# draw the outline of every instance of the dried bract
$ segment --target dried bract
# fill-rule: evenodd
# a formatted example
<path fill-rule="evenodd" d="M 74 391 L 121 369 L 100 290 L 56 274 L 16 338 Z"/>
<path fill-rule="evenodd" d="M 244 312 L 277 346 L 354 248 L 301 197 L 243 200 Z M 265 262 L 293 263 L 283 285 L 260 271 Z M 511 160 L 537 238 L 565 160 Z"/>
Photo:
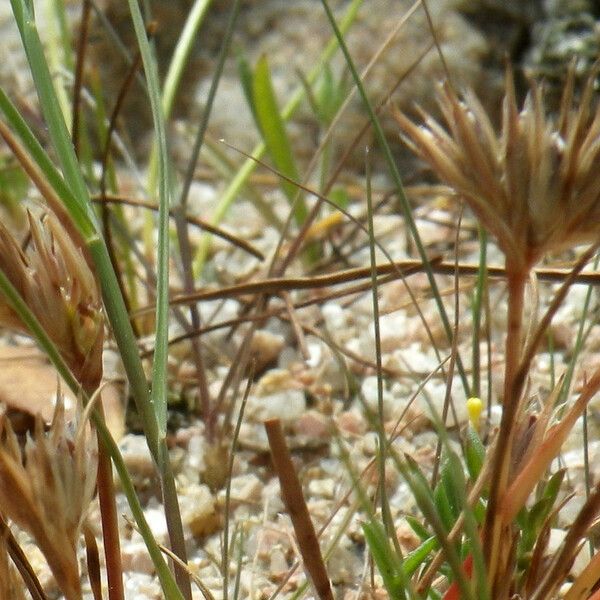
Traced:
<path fill-rule="evenodd" d="M 6 275 L 52 340 L 84 389 L 89 392 L 97 387 L 101 379 L 102 367 L 103 324 L 100 294 L 96 280 L 82 254 L 56 218 L 51 213 L 40 218 L 29 214 L 31 243 L 24 253 L 9 231 L 0 222 L 0 268 Z M 16 315 L 7 307 L 0 304 L 0 324 L 25 329 Z"/>
<path fill-rule="evenodd" d="M 81 423 L 73 436 L 64 422 L 64 406 L 59 403 L 51 428 L 46 434 L 41 418 L 37 418 L 34 438 L 29 438 L 22 451 L 8 420 L 0 420 L 0 512 L 32 536 L 44 555 L 60 588 L 68 600 L 77 600 L 81 598 L 77 550 L 81 526 L 95 489 L 97 462 L 97 453 L 94 439 L 85 423 Z"/>

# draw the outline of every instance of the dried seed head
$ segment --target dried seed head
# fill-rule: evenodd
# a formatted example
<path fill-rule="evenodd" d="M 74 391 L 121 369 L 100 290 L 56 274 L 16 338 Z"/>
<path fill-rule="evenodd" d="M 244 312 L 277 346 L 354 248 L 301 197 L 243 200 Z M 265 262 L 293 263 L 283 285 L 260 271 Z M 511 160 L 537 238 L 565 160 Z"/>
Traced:
<path fill-rule="evenodd" d="M 473 93 L 467 91 L 461 100 L 449 84 L 443 84 L 438 91 L 438 100 L 447 128 L 443 127 L 430 116 L 421 111 L 425 124 L 418 126 L 399 111 L 395 115 L 407 142 L 432 168 L 441 179 L 463 197 L 480 221 L 496 238 L 508 261 L 520 269 L 529 269 L 546 253 L 597 240 L 600 234 L 600 111 L 593 103 L 593 84 L 598 69 L 592 73 L 578 102 L 574 100 L 574 72 L 573 68 L 563 94 L 559 115 L 553 118 L 545 109 L 542 88 L 534 83 L 521 109 L 517 105 L 512 72 L 507 68 L 505 97 L 503 104 L 501 132 L 497 134 L 486 111 Z"/>
<path fill-rule="evenodd" d="M 77 552 L 80 529 L 95 488 L 97 461 L 97 454 L 94 438 L 85 423 L 79 423 L 75 434 L 71 435 L 65 423 L 63 405 L 59 403 L 50 430 L 45 434 L 42 420 L 38 417 L 33 438 L 29 438 L 22 451 L 8 419 L 0 419 L 0 512 L 32 536 L 44 555 L 59 586 L 68 600 L 81 598 Z"/>
<path fill-rule="evenodd" d="M 28 214 L 31 243 L 24 253 L 9 231 L 0 222 L 0 267 L 25 301 L 56 346 L 76 377 L 88 392 L 96 388 L 100 381 L 102 371 L 101 358 L 103 339 L 103 323 L 100 296 L 96 280 L 79 248 L 75 244 L 58 220 L 51 214 L 41 218 Z M 5 305 L 0 304 L 0 324 L 24 329 L 23 325 L 15 314 Z"/>

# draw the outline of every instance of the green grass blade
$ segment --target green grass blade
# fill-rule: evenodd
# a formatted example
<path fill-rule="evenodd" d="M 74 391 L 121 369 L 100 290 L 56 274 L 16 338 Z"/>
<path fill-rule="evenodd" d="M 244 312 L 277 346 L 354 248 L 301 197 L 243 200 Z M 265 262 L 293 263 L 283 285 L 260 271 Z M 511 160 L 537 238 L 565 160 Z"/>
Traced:
<path fill-rule="evenodd" d="M 33 11 L 24 0 L 10 0 L 29 64 L 42 110 L 50 136 L 63 172 L 64 179 L 80 209 L 81 213 L 87 216 L 89 223 L 75 222 L 85 236 L 85 231 L 90 232 L 90 224 L 95 221 L 86 185 L 77 160 L 66 123 L 57 98 L 52 79 L 45 57 L 43 47 L 36 28 Z"/>
<path fill-rule="evenodd" d="M 480 438 L 476 431 L 469 425 L 466 432 L 465 449 L 465 456 L 466 464 L 470 477 L 473 482 L 476 480 L 480 473 L 484 463 L 486 451 Z"/>
<path fill-rule="evenodd" d="M 178 40 L 164 83 L 164 90 L 162 100 L 165 115 L 170 115 L 175 97 L 182 77 L 184 68 L 187 63 L 189 57 L 199 29 L 203 22 L 205 16 L 212 0 L 196 0 L 193 5 L 189 13 Z"/>
<path fill-rule="evenodd" d="M 405 577 L 410 578 L 428 558 L 433 551 L 439 548 L 439 544 L 436 538 L 432 536 L 428 538 L 418 547 L 405 556 L 402 567 Z"/>
<path fill-rule="evenodd" d="M 217 224 L 221 222 L 233 202 L 238 196 L 242 188 L 257 166 L 256 160 L 260 160 L 266 151 L 266 145 L 261 142 L 251 151 L 251 158 L 246 159 L 228 186 L 221 195 L 220 201 L 211 218 L 211 224 Z M 310 85 L 318 78 L 324 67 L 328 64 L 338 47 L 337 39 L 334 35 L 330 40 L 313 68 L 305 78 Z M 299 107 L 305 96 L 305 89 L 300 85 L 294 92 L 290 99 L 281 111 L 281 116 L 284 121 L 289 120 Z M 364 0 L 351 0 L 349 5 L 339 26 L 341 32 L 346 33 L 354 22 Z M 194 261 L 194 272 L 197 276 L 202 272 L 210 247 L 210 235 L 206 234 L 199 245 Z"/>
<path fill-rule="evenodd" d="M 140 8 L 136 0 L 128 0 L 129 7 L 146 77 L 149 97 L 153 119 L 158 161 L 158 242 L 156 266 L 156 327 L 152 373 L 151 405 L 154 410 L 158 433 L 158 443 L 155 457 L 159 471 L 167 526 L 172 550 L 182 561 L 186 562 L 186 549 L 176 487 L 166 442 L 167 424 L 167 375 L 169 300 L 169 217 L 171 190 L 171 177 L 164 117 L 159 84 L 157 65 L 149 44 Z M 192 594 L 189 576 L 181 566 L 175 565 L 176 580 L 185 598 L 191 600 Z"/>
<path fill-rule="evenodd" d="M 249 106 L 255 121 L 258 125 L 258 119 L 254 103 L 253 88 L 253 74 L 252 69 L 246 57 L 240 49 L 237 53 L 236 59 L 238 75 L 244 94 L 244 96 Z"/>
<path fill-rule="evenodd" d="M 21 142 L 56 193 L 61 199 L 84 238 L 88 240 L 96 236 L 96 230 L 90 214 L 77 199 L 41 145 L 4 91 L 0 88 L 0 108 L 12 130 L 16 133 Z"/>
<path fill-rule="evenodd" d="M 263 55 L 259 60 L 255 68 L 252 84 L 253 105 L 260 130 L 267 149 L 277 169 L 283 174 L 292 179 L 300 181 L 299 173 L 293 155 L 291 146 L 277 102 L 272 84 L 270 71 L 267 58 Z M 298 225 L 303 223 L 307 214 L 307 210 L 301 196 L 297 201 L 298 190 L 289 181 L 281 181 L 280 184 L 290 203 L 294 203 L 294 217 Z"/>
<path fill-rule="evenodd" d="M 385 586 L 392 600 L 402 599 L 406 599 L 405 588 L 403 584 L 404 574 L 402 563 L 392 548 L 382 525 L 377 521 L 372 520 L 362 524 L 362 527 L 369 550 L 382 577 Z"/>
<path fill-rule="evenodd" d="M 403 464 L 398 465 L 412 491 L 418 506 L 435 533 L 436 538 L 443 550 L 461 592 L 461 600 L 475 600 L 471 587 L 465 575 L 460 558 L 454 545 L 449 543 L 445 526 L 442 521 L 432 498 L 431 491 L 427 482 L 414 461 L 407 461 Z"/>
<path fill-rule="evenodd" d="M 167 408 L 167 365 L 168 343 L 167 331 L 168 325 L 169 239 L 170 169 L 168 157 L 166 132 L 156 62 L 147 39 L 145 26 L 138 3 L 134 0 L 128 0 L 131 15 L 145 71 L 155 131 L 155 140 L 158 156 L 158 226 L 156 310 L 156 330 L 152 380 L 151 399 L 158 425 L 159 438 L 164 438 L 166 434 Z"/>

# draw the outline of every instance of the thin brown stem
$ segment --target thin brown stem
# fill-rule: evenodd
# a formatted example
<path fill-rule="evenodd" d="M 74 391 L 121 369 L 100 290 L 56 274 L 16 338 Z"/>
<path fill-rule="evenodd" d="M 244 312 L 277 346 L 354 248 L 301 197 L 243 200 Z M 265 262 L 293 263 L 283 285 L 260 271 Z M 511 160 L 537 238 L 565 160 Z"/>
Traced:
<path fill-rule="evenodd" d="M 115 491 L 112 470 L 111 458 L 101 439 L 98 434 L 98 457 L 97 480 L 98 496 L 100 507 L 104 548 L 109 595 L 109 600 L 124 600 L 124 592 L 122 575 L 123 571 L 122 566 L 117 512 L 115 498 Z M 104 420 L 104 412 L 100 402 L 97 408 L 100 418 Z"/>
<path fill-rule="evenodd" d="M 495 590 L 497 581 L 503 577 L 508 557 L 501 543 L 503 535 L 509 533 L 510 524 L 503 524 L 500 512 L 500 505 L 507 488 L 511 461 L 514 425 L 518 415 L 520 394 L 515 392 L 514 383 L 521 359 L 524 297 L 528 273 L 527 269 L 519 268 L 507 262 L 506 266 L 508 293 L 507 332 L 505 350 L 505 365 L 503 411 L 492 464 L 492 472 L 484 535 L 489 580 Z"/>
<path fill-rule="evenodd" d="M 273 462 L 280 482 L 281 493 L 292 522 L 305 567 L 312 580 L 316 593 L 321 600 L 333 600 L 333 596 L 331 586 L 323 560 L 314 527 L 303 496 L 302 489 L 287 447 L 280 421 L 276 419 L 271 419 L 264 422 L 268 438 Z"/>

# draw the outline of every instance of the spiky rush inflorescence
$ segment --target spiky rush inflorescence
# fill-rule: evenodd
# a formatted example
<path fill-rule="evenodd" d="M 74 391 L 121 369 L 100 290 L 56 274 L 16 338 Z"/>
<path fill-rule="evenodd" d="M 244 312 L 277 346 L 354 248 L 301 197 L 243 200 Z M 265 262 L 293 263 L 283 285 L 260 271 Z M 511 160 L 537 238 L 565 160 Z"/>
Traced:
<path fill-rule="evenodd" d="M 461 100 L 448 82 L 438 89 L 438 100 L 447 128 L 442 127 L 436 120 L 421 111 L 425 124 L 417 125 L 400 112 L 395 115 L 408 143 L 459 196 L 463 197 L 480 221 L 496 238 L 508 262 L 523 270 L 528 270 L 547 252 L 556 251 L 597 240 L 600 233 L 600 111 L 594 105 L 594 72 L 585 85 L 579 101 L 575 101 L 574 68 L 570 71 L 557 117 L 546 113 L 541 85 L 533 84 L 520 111 L 517 103 L 512 72 L 507 68 L 505 97 L 503 102 L 501 131 L 497 134 L 487 113 L 473 92 L 466 92 Z"/>
<path fill-rule="evenodd" d="M 81 598 L 77 552 L 80 530 L 95 489 L 97 460 L 96 444 L 89 428 L 85 422 L 80 422 L 74 434 L 70 434 L 69 427 L 65 424 L 63 404 L 59 403 L 50 429 L 46 434 L 41 418 L 37 417 L 34 437 L 28 438 L 22 450 L 7 418 L 0 417 L 0 512 L 32 536 L 44 555 L 60 588 L 68 600 L 77 600 Z"/>
<path fill-rule="evenodd" d="M 83 255 L 57 219 L 51 213 L 40 217 L 28 214 L 31 242 L 24 252 L 10 232 L 0 222 L 0 268 L 6 275 L 50 337 L 77 379 L 88 393 L 94 390 L 100 382 L 102 371 L 103 320 L 100 294 L 96 280 Z M 23 329 L 21 322 L 9 307 L 0 303 L 0 324 Z"/>

